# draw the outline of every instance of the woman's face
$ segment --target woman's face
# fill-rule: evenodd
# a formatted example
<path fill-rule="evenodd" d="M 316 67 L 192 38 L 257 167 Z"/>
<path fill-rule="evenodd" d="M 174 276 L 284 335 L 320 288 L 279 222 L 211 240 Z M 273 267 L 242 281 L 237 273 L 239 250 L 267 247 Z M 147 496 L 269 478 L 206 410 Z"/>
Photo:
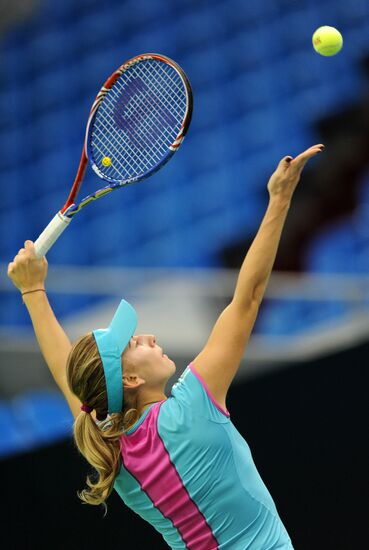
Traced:
<path fill-rule="evenodd" d="M 132 374 L 136 375 L 145 381 L 147 387 L 158 389 L 162 389 L 168 380 L 174 373 L 176 369 L 175 363 L 164 353 L 162 348 L 156 343 L 156 339 L 154 335 L 146 334 L 134 335 L 130 340 L 128 345 L 122 354 L 123 370 L 123 376 L 128 376 Z"/>

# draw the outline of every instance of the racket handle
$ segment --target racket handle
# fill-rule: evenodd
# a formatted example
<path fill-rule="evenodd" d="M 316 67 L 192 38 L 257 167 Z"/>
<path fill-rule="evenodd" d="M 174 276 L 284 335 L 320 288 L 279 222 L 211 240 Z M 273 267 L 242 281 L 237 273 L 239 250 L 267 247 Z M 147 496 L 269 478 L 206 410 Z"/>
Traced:
<path fill-rule="evenodd" d="M 72 219 L 65 216 L 59 211 L 50 222 L 34 243 L 36 255 L 39 258 L 43 257 L 48 251 L 66 228 Z"/>

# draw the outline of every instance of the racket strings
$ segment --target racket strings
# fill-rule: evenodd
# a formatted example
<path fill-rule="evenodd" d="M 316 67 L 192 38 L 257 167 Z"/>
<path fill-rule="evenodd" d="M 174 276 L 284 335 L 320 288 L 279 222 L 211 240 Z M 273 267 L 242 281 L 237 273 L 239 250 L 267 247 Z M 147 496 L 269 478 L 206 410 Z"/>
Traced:
<path fill-rule="evenodd" d="M 164 110 L 163 107 L 156 97 L 149 91 L 149 95 L 140 95 L 141 102 L 138 106 L 137 112 L 131 117 L 127 118 L 124 113 L 125 109 L 129 103 L 130 95 L 124 88 L 121 92 L 121 97 L 126 101 L 118 103 L 115 109 L 115 120 L 117 125 L 123 128 L 132 126 L 132 121 L 134 124 L 132 129 L 134 132 L 134 125 L 141 121 L 142 116 L 147 116 L 151 112 L 147 109 L 156 107 L 154 114 L 158 119 L 159 123 L 166 125 L 173 125 L 177 122 L 170 112 Z M 142 85 L 143 83 L 140 78 L 132 81 L 133 86 L 131 89 L 135 91 L 145 90 Z"/>
<path fill-rule="evenodd" d="M 109 155 L 114 155 L 114 160 L 119 162 L 114 162 L 114 170 L 111 169 L 106 171 L 107 175 L 113 176 L 118 167 L 118 174 L 120 174 L 129 168 L 141 168 L 149 169 L 150 165 L 144 156 L 138 154 L 137 148 L 135 149 L 131 146 L 126 146 L 130 144 L 125 143 L 116 126 L 108 123 L 102 118 L 100 122 L 105 134 L 101 136 L 101 133 L 96 133 L 94 145 L 100 154 L 101 159 L 105 157 L 107 150 L 109 151 Z M 120 146 L 117 148 L 112 140 L 107 140 L 106 136 L 110 134 L 115 139 L 116 143 L 122 142 Z M 102 109 L 106 110 L 106 103 Z M 133 116 L 133 111 L 131 111 L 130 115 Z M 109 112 L 105 119 L 110 115 L 110 114 Z M 124 155 L 122 152 L 124 146 Z M 155 153 L 154 149 L 151 153 Z M 96 160 L 98 165 L 98 159 L 94 159 Z M 159 161 L 159 156 L 156 157 Z"/>
<path fill-rule="evenodd" d="M 136 152 L 137 160 L 142 161 L 144 155 L 137 155 L 137 151 L 142 150 L 145 145 L 144 152 L 152 154 L 158 161 L 160 157 L 157 153 L 157 147 L 150 147 L 151 142 L 153 141 L 153 145 L 157 145 L 157 139 L 152 140 L 153 133 L 158 134 L 158 127 L 164 138 L 172 139 L 172 135 L 168 133 L 167 129 L 168 125 L 168 121 L 160 122 L 160 117 L 161 113 L 158 108 L 154 109 L 151 95 L 151 89 L 148 93 L 137 95 L 128 107 L 127 112 L 128 117 L 131 121 L 139 118 L 139 124 L 136 124 L 134 137 L 130 131 L 128 135 L 135 147 L 134 152 Z M 149 168 L 150 164 L 146 162 L 146 167 Z M 115 91 L 115 96 L 119 95 Z M 157 86 L 159 90 L 161 89 Z"/>
<path fill-rule="evenodd" d="M 120 105 L 118 96 L 117 101 L 118 109 L 115 107 L 114 114 L 115 125 L 126 132 L 135 149 L 127 152 L 131 153 L 143 148 L 149 148 L 151 153 L 159 159 L 160 157 L 155 153 L 155 149 L 150 150 L 150 145 L 157 138 L 158 134 L 157 125 L 160 118 L 159 109 L 156 110 L 155 114 L 157 118 L 151 115 L 149 107 L 153 105 L 150 103 L 148 94 L 142 95 L 136 103 L 134 109 L 129 106 L 125 110 L 124 117 L 121 113 L 122 110 Z M 129 96 L 123 91 L 122 96 L 129 100 Z M 136 160 L 139 160 L 139 156 L 136 153 Z M 171 124 L 175 123 L 174 118 Z M 130 157 L 133 160 L 132 154 Z"/>
<path fill-rule="evenodd" d="M 168 150 L 180 133 L 187 107 L 187 92 L 181 76 L 171 66 L 157 60 L 146 60 L 132 67 L 122 75 L 104 97 L 97 111 L 91 136 L 91 147 L 94 162 L 103 175 L 114 181 L 119 181 L 138 176 L 154 167 L 168 154 Z M 103 166 L 102 161 L 108 157 L 111 161 L 110 166 Z"/>
<path fill-rule="evenodd" d="M 100 153 L 100 159 L 105 158 L 107 154 L 112 155 L 114 159 L 114 170 L 104 170 L 105 174 L 111 177 L 117 174 L 117 165 L 119 169 L 118 174 L 121 174 L 127 165 L 127 157 L 131 165 L 138 162 L 138 156 L 131 153 L 133 152 L 128 148 L 124 150 L 124 155 L 122 154 L 124 143 L 119 147 L 114 147 L 104 138 L 102 139 L 98 134 L 93 137 L 95 137 L 94 148 Z M 107 133 L 113 130 L 102 120 L 101 123 L 102 128 Z M 95 162 L 100 166 L 97 155 L 95 155 Z M 118 141 L 120 138 L 117 131 L 117 136 L 114 137 Z M 144 167 L 147 167 L 146 163 L 143 163 Z M 114 133 L 116 130 L 113 129 Z"/>
<path fill-rule="evenodd" d="M 167 113 L 173 123 L 176 120 L 183 120 L 183 87 L 181 79 L 177 73 L 176 74 L 172 68 L 172 72 L 177 76 L 176 82 L 172 77 L 169 71 L 164 71 L 161 65 L 163 64 L 155 63 L 151 65 L 151 77 L 155 76 L 155 91 L 160 93 L 161 95 L 158 94 L 154 95 L 152 89 L 150 92 L 158 107 L 156 111 L 152 114 L 159 117 L 162 116 L 169 104 L 171 108 Z M 151 108 L 154 106 L 146 100 L 149 98 L 145 95 L 140 96 L 144 102 Z M 168 120 L 163 119 L 164 124 L 168 123 Z M 145 115 L 150 114 L 146 109 Z M 181 90 L 182 94 L 179 94 L 177 90 Z M 137 71 L 137 76 L 140 76 Z"/>

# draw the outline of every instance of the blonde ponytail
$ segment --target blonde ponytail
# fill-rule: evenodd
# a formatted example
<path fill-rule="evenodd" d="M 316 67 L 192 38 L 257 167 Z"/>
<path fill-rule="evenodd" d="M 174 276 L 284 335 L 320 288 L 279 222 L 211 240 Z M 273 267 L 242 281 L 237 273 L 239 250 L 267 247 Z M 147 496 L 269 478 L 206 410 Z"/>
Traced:
<path fill-rule="evenodd" d="M 120 468 L 120 445 L 121 437 L 139 418 L 139 411 L 127 401 L 122 413 L 115 413 L 108 417 L 105 379 L 101 359 L 93 335 L 87 334 L 79 339 L 73 346 L 68 359 L 67 368 L 67 376 L 68 384 L 72 392 L 85 404 L 96 411 L 96 419 L 101 422 L 97 425 L 92 415 L 82 411 L 75 419 L 73 428 L 74 440 L 79 451 L 95 470 L 95 477 L 87 477 L 86 483 L 88 487 L 77 493 L 82 502 L 91 505 L 104 505 L 105 516 L 107 512 L 106 501 L 113 490 L 114 482 Z"/>

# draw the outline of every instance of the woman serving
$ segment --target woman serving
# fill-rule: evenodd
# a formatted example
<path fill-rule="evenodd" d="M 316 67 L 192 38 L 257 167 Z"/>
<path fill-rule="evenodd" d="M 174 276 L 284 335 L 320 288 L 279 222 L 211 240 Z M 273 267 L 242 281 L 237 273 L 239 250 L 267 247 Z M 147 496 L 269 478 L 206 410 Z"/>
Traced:
<path fill-rule="evenodd" d="M 137 317 L 134 308 L 122 299 L 108 328 L 93 330 L 72 344 L 55 317 L 47 298 L 45 287 L 47 272 L 47 258 L 37 259 L 32 241 L 27 241 L 8 268 L 8 275 L 20 291 L 31 318 L 40 349 L 55 380 L 65 397 L 74 416 L 74 439 L 79 450 L 96 471 L 95 478 L 87 478 L 87 487 L 78 494 L 82 501 L 94 505 L 105 504 L 114 488 L 126 505 L 157 529 L 171 549 L 210 550 L 220 549 L 235 550 L 292 550 L 291 540 L 279 516 L 274 502 L 255 467 L 248 444 L 232 423 L 226 404 L 227 392 L 237 372 L 258 313 L 275 259 L 282 231 L 294 192 L 306 162 L 323 150 L 324 145 L 314 145 L 295 158 L 283 157 L 268 182 L 269 204 L 257 234 L 242 264 L 232 300 L 218 318 L 204 348 L 186 368 L 169 395 L 164 394 L 166 385 L 177 367 L 157 343 L 154 334 L 135 335 Z"/>

